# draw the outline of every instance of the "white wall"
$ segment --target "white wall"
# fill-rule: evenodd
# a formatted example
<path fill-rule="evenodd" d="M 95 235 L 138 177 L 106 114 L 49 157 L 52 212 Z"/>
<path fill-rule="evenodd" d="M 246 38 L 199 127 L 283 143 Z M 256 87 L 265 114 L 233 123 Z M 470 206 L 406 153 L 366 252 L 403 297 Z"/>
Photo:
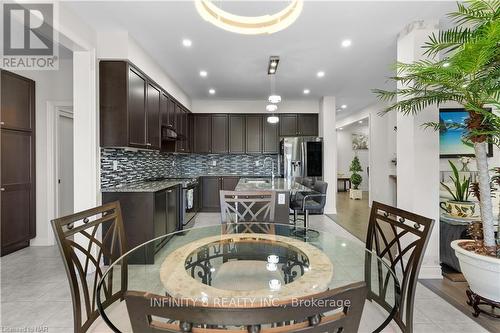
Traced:
<path fill-rule="evenodd" d="M 336 124 L 336 128 L 345 127 L 362 119 L 369 118 L 369 152 L 368 150 L 370 171 L 369 182 L 369 196 L 370 206 L 372 201 L 376 201 L 391 205 L 396 205 L 396 185 L 393 179 L 388 176 L 396 174 L 396 166 L 390 161 L 395 157 L 396 151 L 396 133 L 393 128 L 396 124 L 396 113 L 390 113 L 382 116 L 378 113 L 383 110 L 385 105 L 381 103 L 376 103 L 354 113 L 345 113 L 339 112 L 342 116 Z"/>
<path fill-rule="evenodd" d="M 337 174 L 343 174 L 343 177 L 350 177 L 352 173 L 349 171 L 350 165 L 354 157 L 358 156 L 363 171 L 359 173 L 362 176 L 363 180 L 359 188 L 364 191 L 369 191 L 369 179 L 367 171 L 367 167 L 369 167 L 369 150 L 353 150 L 352 145 L 352 134 L 360 134 L 369 135 L 369 130 L 368 125 L 358 128 L 343 128 L 343 130 L 337 129 Z"/>
<path fill-rule="evenodd" d="M 320 107 L 320 111 L 319 118 L 322 120 L 319 124 L 319 132 L 322 135 L 324 144 L 323 148 L 324 156 L 323 163 L 324 179 L 328 184 L 326 204 L 324 210 L 325 214 L 337 214 L 336 205 L 337 181 L 337 137 L 335 129 L 336 117 L 336 100 L 334 96 L 325 96 L 321 98 Z"/>
<path fill-rule="evenodd" d="M 35 81 L 35 133 L 36 145 L 35 143 L 36 157 L 36 238 L 31 241 L 31 245 L 50 245 L 52 238 L 52 231 L 50 225 L 50 219 L 54 218 L 54 207 L 53 198 L 48 197 L 47 190 L 49 186 L 47 181 L 50 170 L 49 165 L 54 156 L 48 156 L 48 128 L 52 128 L 48 122 L 48 117 L 49 108 L 47 104 L 49 102 L 62 101 L 71 103 L 73 96 L 72 90 L 73 86 L 72 64 L 72 59 L 60 59 L 59 64 L 59 69 L 55 71 L 29 71 L 25 70 L 15 71 L 19 75 L 29 78 Z"/>
<path fill-rule="evenodd" d="M 192 108 L 191 99 L 151 56 L 147 54 L 141 46 L 125 31 L 115 31 L 113 32 L 98 32 L 97 39 L 98 44 L 97 55 L 97 59 L 127 59 L 130 61 L 153 80 L 181 103 L 188 108 Z"/>
<path fill-rule="evenodd" d="M 263 100 L 217 100 L 217 99 L 192 100 L 192 104 L 191 111 L 195 113 L 266 113 L 265 107 L 268 103 L 263 96 Z M 320 104 L 318 100 L 308 99 L 306 100 L 284 100 L 278 104 L 278 108 L 277 113 L 319 113 L 319 106 Z"/>

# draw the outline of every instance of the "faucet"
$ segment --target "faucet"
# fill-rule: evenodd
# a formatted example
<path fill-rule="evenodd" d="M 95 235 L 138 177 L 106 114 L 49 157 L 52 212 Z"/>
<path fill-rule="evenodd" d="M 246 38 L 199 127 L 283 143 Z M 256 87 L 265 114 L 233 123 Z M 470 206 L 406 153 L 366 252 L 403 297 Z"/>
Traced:
<path fill-rule="evenodd" d="M 272 172 L 272 180 L 273 182 L 275 177 L 274 168 L 274 159 L 268 156 L 269 157 L 266 157 L 263 161 L 263 165 L 265 168 L 265 164 L 268 159 L 271 160 Z"/>

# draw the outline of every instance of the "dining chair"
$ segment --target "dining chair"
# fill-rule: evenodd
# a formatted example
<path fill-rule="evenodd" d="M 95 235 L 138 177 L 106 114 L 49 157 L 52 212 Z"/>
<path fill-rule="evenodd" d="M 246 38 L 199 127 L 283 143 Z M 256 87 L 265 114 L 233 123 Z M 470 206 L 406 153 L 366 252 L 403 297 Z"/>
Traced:
<path fill-rule="evenodd" d="M 330 332 L 357 333 L 366 297 L 366 285 L 363 281 L 343 287 L 329 290 L 312 296 L 296 299 L 292 302 L 267 304 L 245 307 L 231 307 L 203 305 L 191 300 L 181 300 L 144 292 L 132 291 L 126 292 L 125 299 L 133 331 L 142 333 L 193 332 L 218 333 L 222 332 L 235 333 L 250 332 L 254 333 L 291 332 L 309 332 L 313 333 Z"/>
<path fill-rule="evenodd" d="M 96 292 L 98 284 L 103 275 L 103 269 L 125 253 L 127 245 L 119 202 L 112 202 L 104 205 L 52 220 L 52 225 L 63 260 L 70 286 L 73 306 L 74 332 L 86 332 L 93 323 L 99 316 L 96 301 Z M 127 286 L 127 263 L 125 259 L 120 265 L 119 285 L 117 286 L 117 276 L 110 272 L 103 286 L 101 295 L 102 303 L 104 309 L 119 299 L 123 299 Z M 103 237 L 98 237 L 100 232 Z"/>
<path fill-rule="evenodd" d="M 400 209 L 374 201 L 371 210 L 366 241 L 367 257 L 365 263 L 365 277 L 368 287 L 368 299 L 374 301 L 389 311 L 394 311 L 392 318 L 404 333 L 413 333 L 413 314 L 415 293 L 419 271 L 428 241 L 434 224 L 434 220 Z M 379 261 L 377 269 L 372 268 L 373 263 L 370 257 L 372 252 L 379 257 L 384 259 L 397 276 L 399 281 L 399 286 L 390 286 L 390 271 L 384 270 Z M 389 301 L 395 299 L 400 305 L 395 308 Z M 374 279 L 377 285 L 373 290 L 370 286 Z M 393 291 L 396 295 L 390 295 Z"/>
<path fill-rule="evenodd" d="M 275 209 L 276 193 L 273 191 L 220 191 L 221 221 L 223 225 L 223 233 L 246 232 L 254 232 L 256 227 L 258 232 L 270 233 L 272 231 L 266 229 L 273 229 L 271 225 L 264 223 L 273 223 L 275 220 Z M 262 230 L 264 228 L 267 230 Z M 232 229 L 237 229 L 232 231 Z"/>

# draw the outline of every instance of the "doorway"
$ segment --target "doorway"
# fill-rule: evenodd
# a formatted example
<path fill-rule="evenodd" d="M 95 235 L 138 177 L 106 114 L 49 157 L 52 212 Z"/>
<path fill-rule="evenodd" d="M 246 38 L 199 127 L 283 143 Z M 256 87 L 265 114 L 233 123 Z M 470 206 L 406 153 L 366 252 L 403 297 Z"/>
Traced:
<path fill-rule="evenodd" d="M 56 204 L 56 211 L 57 217 L 73 214 L 74 210 L 74 195 L 73 140 L 73 112 L 72 107 L 66 107 L 58 106 L 56 109 L 56 148 Z"/>
<path fill-rule="evenodd" d="M 344 126 L 337 128 L 337 172 L 338 190 L 336 199 L 337 209 L 337 214 L 332 216 L 333 220 L 359 239 L 364 241 L 366 237 L 370 210 L 369 191 L 370 182 L 369 153 L 369 118 L 365 117 Z M 357 159 L 357 164 L 359 168 L 357 172 L 360 182 L 357 186 L 358 190 L 353 190 L 355 186 L 350 178 L 354 172 L 350 171 L 354 159 Z M 357 191 L 352 194 L 351 191 Z"/>

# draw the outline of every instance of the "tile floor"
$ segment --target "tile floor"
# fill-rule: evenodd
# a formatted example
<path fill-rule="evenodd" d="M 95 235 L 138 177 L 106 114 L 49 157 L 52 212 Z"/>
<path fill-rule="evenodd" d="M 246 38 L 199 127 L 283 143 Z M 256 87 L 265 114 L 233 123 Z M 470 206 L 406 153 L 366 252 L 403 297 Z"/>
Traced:
<path fill-rule="evenodd" d="M 29 332 L 33 330 L 40 332 L 72 332 L 72 307 L 68 284 L 60 256 L 56 246 L 50 247 L 32 247 L 24 249 L 0 259 L 0 295 L 1 299 L 0 308 L 0 328 L 2 332 Z M 414 320 L 415 324 L 415 332 L 440 333 L 440 332 L 453 333 L 465 332 L 470 333 L 488 332 L 471 319 L 447 303 L 425 287 L 419 284 L 417 290 Z M 311 227 L 321 230 L 328 231 L 355 241 L 361 242 L 325 216 L 311 216 Z M 367 302 L 359 331 L 368 333 L 367 324 L 375 318 L 380 318 L 382 314 L 377 306 Z M 212 225 L 219 222 L 219 215 L 214 213 L 202 213 L 197 216 L 196 226 Z M 103 322 L 97 322 L 92 332 L 109 332 Z M 390 325 L 384 332 L 396 332 L 400 331 L 394 325 Z"/>

